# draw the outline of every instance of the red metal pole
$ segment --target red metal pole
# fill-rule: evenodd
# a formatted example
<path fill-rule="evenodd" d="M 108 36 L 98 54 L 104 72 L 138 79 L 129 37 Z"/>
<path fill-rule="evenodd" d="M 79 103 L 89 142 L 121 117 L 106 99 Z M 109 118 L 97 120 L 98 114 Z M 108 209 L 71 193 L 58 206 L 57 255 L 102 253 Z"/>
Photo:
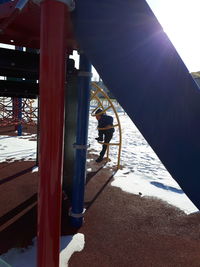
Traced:
<path fill-rule="evenodd" d="M 61 210 L 62 171 L 63 151 L 63 136 L 64 114 L 64 96 L 65 70 L 65 47 L 66 45 L 65 40 L 67 29 L 66 21 L 69 15 L 67 5 L 62 2 L 54 0 L 44 0 L 41 4 L 41 24 L 40 47 L 40 158 L 39 162 L 40 170 L 39 193 L 38 204 L 38 242 L 37 261 L 38 267 L 59 267 L 60 236 Z"/>

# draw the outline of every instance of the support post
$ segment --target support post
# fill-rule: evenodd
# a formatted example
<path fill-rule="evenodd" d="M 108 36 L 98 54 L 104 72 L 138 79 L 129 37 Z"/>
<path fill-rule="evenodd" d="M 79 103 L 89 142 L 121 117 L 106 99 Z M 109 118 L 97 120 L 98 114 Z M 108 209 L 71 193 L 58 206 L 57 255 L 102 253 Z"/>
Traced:
<path fill-rule="evenodd" d="M 38 235 L 37 258 L 37 267 L 59 267 L 60 238 L 61 208 L 62 177 L 63 145 L 64 108 L 64 96 L 65 70 L 66 46 L 65 39 L 67 31 L 66 25 L 66 21 L 69 16 L 68 8 L 66 4 L 60 1 L 52 0 L 45 0 L 41 2 L 41 22 L 40 45 L 40 133 L 40 142 L 39 169 L 40 173 L 38 203 Z"/>
<path fill-rule="evenodd" d="M 17 130 L 18 136 L 22 136 L 22 126 L 21 122 L 22 116 L 22 98 L 16 98 L 18 99 L 17 102 L 17 115 L 19 123 L 17 126 Z M 15 50 L 23 51 L 23 47 L 15 46 Z M 17 79 L 13 79 L 19 81 L 23 80 L 20 78 L 19 78 Z"/>
<path fill-rule="evenodd" d="M 76 69 L 73 74 L 73 72 L 69 73 L 70 72 L 70 68 L 68 65 L 68 71 L 66 88 L 65 97 L 65 120 L 64 143 L 64 154 L 63 177 L 63 190 L 67 196 L 71 203 L 72 193 L 72 187 L 74 171 L 75 157 L 75 150 L 73 146 L 73 145 L 76 141 L 77 125 L 77 120 L 78 98 L 78 76 L 77 78 L 78 73 Z"/>
<path fill-rule="evenodd" d="M 40 142 L 40 97 L 38 94 L 38 103 L 37 108 L 38 108 L 37 123 L 37 139 L 36 154 L 36 166 L 39 166 L 39 158 Z"/>
<path fill-rule="evenodd" d="M 71 216 L 71 222 L 73 226 L 77 228 L 81 226 L 83 222 L 84 204 L 84 195 L 86 171 L 86 160 L 87 150 L 88 128 L 89 115 L 90 93 L 91 67 L 90 63 L 84 54 L 81 54 L 80 57 L 79 69 L 78 92 L 78 105 L 77 128 L 77 132 L 76 143 L 74 146 L 76 150 L 75 163 L 74 177 L 73 181 L 72 198 L 72 206 L 70 214 Z"/>
<path fill-rule="evenodd" d="M 40 97 L 38 94 L 38 100 L 37 98 L 38 102 L 37 100 L 38 104 L 37 106 L 38 110 L 37 123 L 37 140 L 36 155 L 36 166 L 40 165 L 39 164 L 39 138 L 40 140 L 39 135 L 39 128 L 40 124 L 39 115 L 39 105 L 40 107 L 39 102 Z M 29 52 L 35 54 L 39 53 L 37 49 L 30 48 L 26 48 L 26 52 Z M 36 83 L 37 81 L 38 80 L 27 79 L 26 77 L 26 80 L 28 80 L 32 82 L 32 83 Z"/>
<path fill-rule="evenodd" d="M 18 136 L 22 136 L 22 122 L 21 124 L 22 116 L 22 98 L 18 98 L 18 104 L 17 102 L 18 106 L 18 119 L 19 123 L 17 127 Z"/>
<path fill-rule="evenodd" d="M 13 118 L 16 124 L 17 121 L 17 125 L 15 125 L 15 130 L 17 131 L 17 135 L 20 136 L 22 135 L 22 127 L 21 123 L 22 115 L 22 98 L 13 97 L 12 102 L 13 114 Z M 10 79 L 12 78 L 7 78 Z M 16 80 L 15 78 L 14 80 Z"/>

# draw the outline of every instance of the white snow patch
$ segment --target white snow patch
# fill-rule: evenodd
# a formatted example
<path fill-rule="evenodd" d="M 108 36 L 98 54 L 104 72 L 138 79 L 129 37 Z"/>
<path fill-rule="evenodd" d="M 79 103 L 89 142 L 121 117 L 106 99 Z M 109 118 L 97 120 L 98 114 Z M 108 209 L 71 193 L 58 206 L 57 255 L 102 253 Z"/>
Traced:
<path fill-rule="evenodd" d="M 28 135 L 24 136 L 0 136 L 0 162 L 20 160 L 24 159 L 25 160 L 35 160 L 36 158 L 36 141 L 31 141 L 28 139 L 36 137 L 34 136 L 36 135 Z"/>
<path fill-rule="evenodd" d="M 14 248 L 10 250 L 5 254 L 1 255 L 2 260 L 9 264 L 13 267 L 36 267 L 37 265 L 36 252 L 37 244 L 36 237 L 33 241 L 33 246 L 30 246 L 26 249 L 18 248 Z M 83 249 L 85 244 L 84 235 L 79 233 L 73 236 L 62 236 L 61 238 L 61 242 L 60 263 L 60 267 L 66 267 L 68 266 L 68 262 L 70 258 L 74 252 L 79 252 Z"/>
<path fill-rule="evenodd" d="M 118 187 L 124 191 L 130 193 L 137 194 L 138 196 L 139 192 L 142 196 L 147 196 L 156 197 L 161 199 L 179 208 L 188 214 L 198 211 L 195 205 L 191 202 L 178 185 L 174 180 L 172 180 L 166 184 L 164 183 L 157 182 L 150 177 L 146 176 L 142 176 L 138 174 L 137 175 L 130 173 L 125 175 L 126 171 L 124 170 L 120 170 L 115 177 L 114 181 L 110 185 Z"/>
<path fill-rule="evenodd" d="M 74 252 L 79 252 L 83 250 L 85 244 L 84 235 L 80 233 L 74 235 L 72 239 L 68 245 L 61 251 L 60 256 L 60 267 L 66 267 L 68 266 L 68 262 Z"/>
<path fill-rule="evenodd" d="M 38 172 L 39 169 L 38 166 L 34 166 L 32 169 L 32 173 L 37 172 Z"/>

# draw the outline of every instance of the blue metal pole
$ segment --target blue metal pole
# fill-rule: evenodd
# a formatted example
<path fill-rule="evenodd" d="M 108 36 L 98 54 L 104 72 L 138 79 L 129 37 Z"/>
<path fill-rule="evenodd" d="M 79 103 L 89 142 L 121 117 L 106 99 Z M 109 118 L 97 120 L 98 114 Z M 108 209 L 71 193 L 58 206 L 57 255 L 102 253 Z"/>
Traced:
<path fill-rule="evenodd" d="M 21 121 L 22 117 L 22 98 L 18 98 L 18 104 L 17 102 L 18 106 L 18 114 L 17 114 L 19 121 L 18 127 L 17 128 L 18 136 L 21 136 L 22 134 L 22 125 L 20 121 Z M 15 50 L 23 51 L 23 47 L 15 46 Z M 20 82 L 21 78 L 15 80 L 19 80 Z"/>
<path fill-rule="evenodd" d="M 22 116 L 22 98 L 18 98 L 18 104 L 17 102 L 18 106 L 18 116 L 19 122 L 17 130 L 18 132 L 18 136 L 21 136 L 22 134 L 22 126 L 21 122 Z"/>
<path fill-rule="evenodd" d="M 91 69 L 91 65 L 87 58 L 84 54 L 81 54 L 80 57 L 79 69 L 78 90 L 78 106 L 77 127 L 77 131 L 76 144 L 73 145 L 76 150 L 75 163 L 75 167 L 73 180 L 72 187 L 72 206 L 70 214 L 71 218 L 71 224 L 75 227 L 79 227 L 83 224 L 84 202 L 84 193 L 85 185 L 86 165 L 87 146 L 88 132 L 89 111 L 90 99 L 90 91 Z"/>

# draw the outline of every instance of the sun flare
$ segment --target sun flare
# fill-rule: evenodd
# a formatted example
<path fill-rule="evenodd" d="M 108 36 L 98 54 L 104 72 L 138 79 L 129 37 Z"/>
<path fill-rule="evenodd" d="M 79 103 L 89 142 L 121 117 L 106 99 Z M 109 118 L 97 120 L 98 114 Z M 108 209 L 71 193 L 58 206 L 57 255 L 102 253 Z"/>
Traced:
<path fill-rule="evenodd" d="M 148 3 L 153 11 L 160 22 L 164 30 L 167 34 L 178 52 L 182 58 L 186 65 L 190 71 L 196 71 L 200 70 L 200 56 L 199 49 L 200 45 L 199 24 L 200 1 L 198 0 L 147 0 Z"/>

